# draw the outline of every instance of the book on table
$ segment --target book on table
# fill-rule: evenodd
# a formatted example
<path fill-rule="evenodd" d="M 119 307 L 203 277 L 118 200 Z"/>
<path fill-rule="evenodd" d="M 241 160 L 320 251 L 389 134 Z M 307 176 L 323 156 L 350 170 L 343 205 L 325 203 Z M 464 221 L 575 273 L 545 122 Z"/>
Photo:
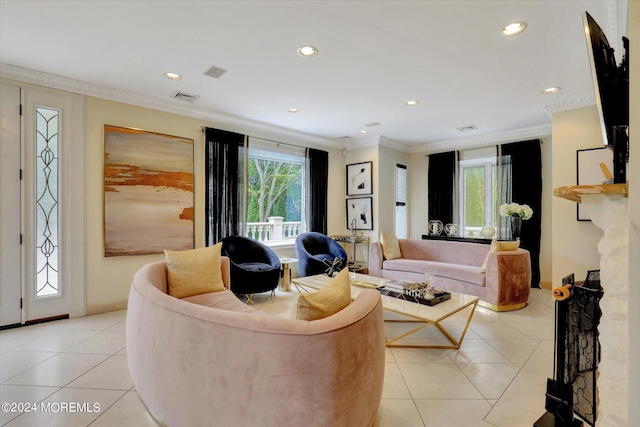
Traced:
<path fill-rule="evenodd" d="M 391 280 L 387 282 L 386 281 L 385 288 L 396 291 L 405 291 L 405 290 L 418 285 L 418 282 L 401 280 Z"/>

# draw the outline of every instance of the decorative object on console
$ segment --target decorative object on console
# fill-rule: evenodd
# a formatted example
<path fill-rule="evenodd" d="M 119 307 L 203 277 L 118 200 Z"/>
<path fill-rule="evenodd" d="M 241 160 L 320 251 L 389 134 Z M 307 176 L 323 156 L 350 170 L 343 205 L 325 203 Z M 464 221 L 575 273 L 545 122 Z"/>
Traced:
<path fill-rule="evenodd" d="M 429 235 L 430 234 L 435 235 L 439 235 L 443 232 L 444 228 L 443 223 L 439 220 L 430 220 L 428 224 Z"/>
<path fill-rule="evenodd" d="M 165 248 L 173 250 L 185 250 L 194 248 L 193 197 L 193 139 L 167 135 L 135 129 L 104 125 L 104 252 L 106 257 L 115 256 L 162 253 Z"/>
<path fill-rule="evenodd" d="M 511 234 L 512 240 L 519 240 L 522 224 L 522 220 L 527 220 L 531 218 L 533 214 L 533 210 L 526 204 L 521 205 L 517 203 L 505 203 L 500 206 L 499 210 L 500 216 L 510 218 L 511 222 Z"/>
<path fill-rule="evenodd" d="M 352 198 L 346 199 L 347 223 L 348 228 L 352 229 L 354 219 L 355 221 L 355 229 L 364 230 L 373 230 L 372 207 L 372 197 L 367 197 L 365 198 Z"/>
<path fill-rule="evenodd" d="M 481 231 L 480 231 L 482 235 L 486 238 L 492 238 L 495 234 L 496 231 L 495 228 L 487 225 L 487 226 L 482 227 Z"/>
<path fill-rule="evenodd" d="M 454 236 L 458 235 L 459 229 L 459 228 L 458 224 L 457 224 L 450 223 L 445 225 L 444 230 L 446 235 L 450 236 Z"/>
<path fill-rule="evenodd" d="M 334 257 L 334 259 L 333 260 L 325 259 L 322 261 L 324 265 L 328 267 L 325 271 L 325 272 L 329 277 L 333 277 L 333 276 L 336 271 L 340 271 L 340 268 L 342 264 L 342 262 L 338 257 Z"/>
<path fill-rule="evenodd" d="M 372 161 L 353 164 L 346 165 L 346 182 L 347 196 L 364 195 L 372 194 Z"/>

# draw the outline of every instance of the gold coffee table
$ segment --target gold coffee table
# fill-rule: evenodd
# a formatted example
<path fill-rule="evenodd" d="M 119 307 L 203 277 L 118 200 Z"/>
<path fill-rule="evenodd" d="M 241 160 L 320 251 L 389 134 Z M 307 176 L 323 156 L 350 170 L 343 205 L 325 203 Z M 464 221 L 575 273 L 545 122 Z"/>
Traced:
<path fill-rule="evenodd" d="M 451 292 L 451 298 L 434 306 L 428 306 L 394 297 L 381 295 L 383 308 L 387 311 L 397 313 L 410 318 L 406 320 L 388 319 L 384 322 L 418 323 L 417 327 L 397 337 L 386 338 L 386 347 L 422 348 L 459 349 L 462 343 L 478 303 L 479 297 Z M 401 344 L 397 342 L 431 325 L 436 326 L 450 341 L 452 345 L 425 345 Z M 383 287 L 388 280 L 362 274 L 356 274 L 354 279 L 352 279 L 351 292 L 352 299 L 355 299 L 362 289 Z M 460 337 L 456 339 L 446 329 L 441 322 L 468 307 L 472 307 Z M 292 279 L 292 283 L 301 292 L 320 289 L 326 285 L 330 279 L 327 275 L 317 275 Z"/>

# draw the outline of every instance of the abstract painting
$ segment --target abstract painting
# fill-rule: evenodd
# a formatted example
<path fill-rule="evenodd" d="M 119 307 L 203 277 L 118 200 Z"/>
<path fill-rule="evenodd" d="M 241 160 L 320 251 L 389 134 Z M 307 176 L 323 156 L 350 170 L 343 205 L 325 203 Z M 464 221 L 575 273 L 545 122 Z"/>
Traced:
<path fill-rule="evenodd" d="M 104 236 L 106 257 L 117 256 L 162 253 L 164 249 L 179 250 L 192 249 L 194 245 L 193 198 L 193 139 L 172 136 L 133 129 L 104 125 Z"/>
<path fill-rule="evenodd" d="M 353 164 L 346 165 L 346 180 L 347 196 L 364 195 L 372 194 L 372 161 Z"/>
<path fill-rule="evenodd" d="M 372 197 L 367 197 L 365 198 L 354 198 L 346 199 L 347 223 L 347 229 L 352 230 L 352 229 L 359 230 L 373 230 L 372 205 Z"/>

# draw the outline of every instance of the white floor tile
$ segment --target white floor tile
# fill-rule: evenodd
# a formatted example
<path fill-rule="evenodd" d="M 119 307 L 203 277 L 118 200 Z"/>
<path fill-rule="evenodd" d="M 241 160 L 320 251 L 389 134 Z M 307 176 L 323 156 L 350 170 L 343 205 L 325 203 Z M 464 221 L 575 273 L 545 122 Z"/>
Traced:
<path fill-rule="evenodd" d="M 397 364 L 413 398 L 416 399 L 484 399 L 478 391 L 455 364 L 400 363 Z"/>
<path fill-rule="evenodd" d="M 143 403 L 135 391 L 129 391 L 109 408 L 100 415 L 91 425 L 91 427 L 109 427 L 124 426 L 147 427 L 157 427 L 158 425 L 147 411 Z"/>
<path fill-rule="evenodd" d="M 58 353 L 52 352 L 33 352 L 13 351 L 9 351 L 0 355 L 0 383 L 56 355 Z"/>
<path fill-rule="evenodd" d="M 121 322 L 125 318 L 121 315 L 98 314 L 98 315 L 85 317 L 76 322 L 69 324 L 62 329 L 69 330 L 101 331 L 102 331 L 115 325 Z"/>
<path fill-rule="evenodd" d="M 390 350 L 394 356 L 396 362 L 415 363 L 453 363 L 453 360 L 449 356 L 445 350 L 439 349 L 401 348 L 394 348 Z"/>
<path fill-rule="evenodd" d="M 28 329 L 23 327 L 2 331 L 0 333 L 0 350 L 5 351 L 12 350 L 50 334 L 53 331 L 49 329 L 35 328 Z"/>
<path fill-rule="evenodd" d="M 484 400 L 422 400 L 416 399 L 416 404 L 424 422 L 425 427 L 490 427 L 491 425 L 483 420 L 487 412 L 491 409 L 491 405 Z"/>
<path fill-rule="evenodd" d="M 22 386 L 18 385 L 0 385 L 0 402 L 12 404 L 36 404 L 47 397 L 59 390 L 59 388 L 55 387 Z M 17 409 L 22 409 L 17 406 L 14 408 L 9 407 L 10 411 L 0 411 L 0 425 L 4 425 L 21 414 Z"/>
<path fill-rule="evenodd" d="M 512 364 L 465 364 L 458 366 L 465 375 L 481 393 L 485 399 L 499 399 L 502 394 L 511 383 L 519 371 L 519 368 Z"/>
<path fill-rule="evenodd" d="M 75 380 L 67 385 L 67 387 L 76 388 L 92 388 L 103 389 L 128 390 L 132 388 L 133 384 L 130 375 L 126 356 L 113 356 L 99 364 Z"/>
<path fill-rule="evenodd" d="M 410 399 L 411 397 L 410 393 L 397 365 L 394 363 L 385 363 L 385 372 L 382 398 L 397 398 Z"/>
<path fill-rule="evenodd" d="M 97 331 L 73 330 L 68 330 L 62 329 L 60 330 L 50 331 L 47 335 L 18 347 L 17 350 L 26 351 L 61 352 L 85 340 L 98 333 Z"/>
<path fill-rule="evenodd" d="M 447 350 L 448 355 L 450 356 L 455 363 L 489 363 L 506 364 L 511 362 L 491 346 L 483 340 L 465 340 L 462 344 L 461 348 L 457 350 Z M 441 339 L 442 344 L 446 342 Z"/>
<path fill-rule="evenodd" d="M 95 390 L 63 388 L 50 396 L 43 401 L 43 406 L 51 410 L 26 413 L 20 415 L 7 424 L 8 427 L 33 427 L 37 426 L 58 427 L 82 427 L 87 426 L 100 415 L 102 411 L 105 411 L 125 393 L 124 391 L 104 390 Z"/>
<path fill-rule="evenodd" d="M 65 352 L 70 353 L 104 354 L 112 355 L 126 347 L 126 339 L 125 332 L 113 331 L 103 331 L 96 334 L 76 345 L 65 350 Z"/>
<path fill-rule="evenodd" d="M 536 340 L 485 340 L 489 344 L 503 355 L 510 361 L 515 364 L 524 364 L 529 358 L 541 341 Z"/>
<path fill-rule="evenodd" d="M 550 323 L 528 321 L 530 322 L 520 322 L 522 323 L 515 322 L 511 324 L 514 328 L 521 332 L 531 339 L 535 339 L 539 340 L 546 339 L 553 340 L 555 335 L 555 325 Z"/>
<path fill-rule="evenodd" d="M 413 400 L 409 399 L 385 399 L 383 398 L 379 409 L 377 421 L 374 425 L 374 427 L 420 427 L 424 426 L 423 422 Z"/>
<path fill-rule="evenodd" d="M 4 382 L 7 384 L 53 386 L 62 387 L 69 383 L 106 359 L 109 356 L 99 355 L 60 353 L 25 371 Z"/>

